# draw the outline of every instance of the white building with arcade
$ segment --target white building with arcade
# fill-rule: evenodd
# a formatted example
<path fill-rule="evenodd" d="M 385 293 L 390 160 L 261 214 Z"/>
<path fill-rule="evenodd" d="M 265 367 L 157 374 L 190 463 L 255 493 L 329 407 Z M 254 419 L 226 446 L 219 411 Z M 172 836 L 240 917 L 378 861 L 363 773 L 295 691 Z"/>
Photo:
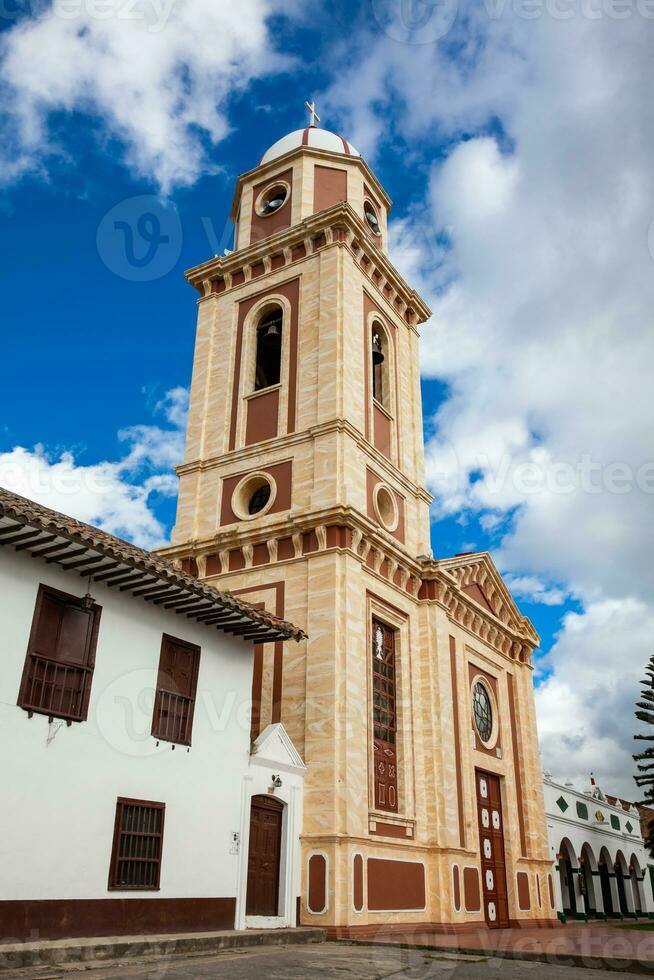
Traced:
<path fill-rule="evenodd" d="M 633 804 L 610 803 L 599 787 L 592 784 L 584 791 L 577 790 L 571 783 L 559 783 L 548 773 L 544 774 L 544 790 L 549 845 L 556 872 L 553 877 L 556 907 L 561 920 L 582 919 L 654 918 L 654 862 L 648 856 L 641 834 L 639 812 Z"/>

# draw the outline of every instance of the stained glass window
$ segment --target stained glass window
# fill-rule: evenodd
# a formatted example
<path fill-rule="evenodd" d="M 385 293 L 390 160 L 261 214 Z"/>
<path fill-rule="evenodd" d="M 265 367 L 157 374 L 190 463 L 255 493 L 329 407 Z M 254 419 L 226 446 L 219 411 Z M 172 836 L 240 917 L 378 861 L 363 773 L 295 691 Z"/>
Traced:
<path fill-rule="evenodd" d="M 473 715 L 476 728 L 482 742 L 487 743 L 490 741 L 493 728 L 493 721 L 491 701 L 486 687 L 478 681 L 473 688 Z"/>

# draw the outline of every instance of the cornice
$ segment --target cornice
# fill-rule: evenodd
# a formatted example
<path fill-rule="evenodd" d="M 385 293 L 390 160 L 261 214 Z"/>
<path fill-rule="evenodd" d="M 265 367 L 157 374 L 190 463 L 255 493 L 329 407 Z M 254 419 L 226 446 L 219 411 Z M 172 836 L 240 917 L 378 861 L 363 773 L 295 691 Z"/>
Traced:
<path fill-rule="evenodd" d="M 289 267 L 327 247 L 345 246 L 392 313 L 414 329 L 431 316 L 431 311 L 419 294 L 409 286 L 388 258 L 370 238 L 363 222 L 348 203 L 344 202 L 310 216 L 297 224 L 225 256 L 213 258 L 186 271 L 185 277 L 201 294 L 201 300 L 217 295 L 224 295 L 232 290 L 259 279 L 271 271 L 270 260 L 272 255 L 283 255 L 285 264 L 282 268 Z M 304 245 L 304 254 L 293 260 L 293 247 Z M 253 278 L 252 269 L 261 265 L 265 268 L 263 275 Z M 243 279 L 235 286 L 231 284 L 236 273 L 243 273 Z"/>
<path fill-rule="evenodd" d="M 423 485 L 414 483 L 396 466 L 366 440 L 364 435 L 348 420 L 341 418 L 335 418 L 292 434 L 280 436 L 262 443 L 214 456 L 185 462 L 175 468 L 178 476 L 207 471 L 217 468 L 225 469 L 225 476 L 236 474 L 238 466 L 246 463 L 251 459 L 257 459 L 257 465 L 272 465 L 267 461 L 261 462 L 262 456 L 283 450 L 286 458 L 288 448 L 305 443 L 335 432 L 339 432 L 349 436 L 368 457 L 372 463 L 393 479 L 408 493 L 430 505 L 434 498 Z"/>
<path fill-rule="evenodd" d="M 281 515 L 279 519 L 256 529 L 238 524 L 220 531 L 212 536 L 161 549 L 160 553 L 174 562 L 190 557 L 197 562 L 199 578 L 205 577 L 208 556 L 216 556 L 220 562 L 220 571 L 210 578 L 220 578 L 222 586 L 226 577 L 253 569 L 304 561 L 321 552 L 337 551 L 355 556 L 367 572 L 418 604 L 439 605 L 451 621 L 513 663 L 531 668 L 530 657 L 539 640 L 528 620 L 515 621 L 503 605 L 491 612 L 464 591 L 452 573 L 438 567 L 438 562 L 421 560 L 409 555 L 393 537 L 356 510 L 341 506 L 298 515 Z M 345 526 L 350 533 L 348 545 L 327 545 L 328 527 Z M 283 538 L 292 540 L 294 555 L 278 561 L 278 543 Z M 269 561 L 253 565 L 254 545 L 266 544 Z M 230 571 L 230 552 L 241 552 L 243 565 Z M 317 547 L 306 548 L 304 534 L 314 531 Z"/>

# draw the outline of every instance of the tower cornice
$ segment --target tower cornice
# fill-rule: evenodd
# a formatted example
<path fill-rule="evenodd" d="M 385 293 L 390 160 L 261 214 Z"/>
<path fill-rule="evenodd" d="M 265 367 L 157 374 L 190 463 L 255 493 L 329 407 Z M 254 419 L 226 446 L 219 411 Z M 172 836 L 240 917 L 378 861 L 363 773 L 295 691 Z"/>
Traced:
<path fill-rule="evenodd" d="M 346 247 L 375 289 L 394 310 L 412 327 L 429 319 L 431 311 L 417 291 L 409 286 L 396 268 L 371 239 L 362 220 L 348 203 L 342 202 L 307 218 L 291 227 L 228 255 L 211 259 L 186 271 L 186 278 L 201 294 L 202 299 L 218 294 L 222 295 L 264 276 L 273 255 L 283 255 L 285 267 L 291 267 L 322 249 L 330 247 Z M 295 259 L 292 254 L 298 245 L 304 245 L 304 253 Z M 264 271 L 254 275 L 254 270 L 260 268 Z"/>

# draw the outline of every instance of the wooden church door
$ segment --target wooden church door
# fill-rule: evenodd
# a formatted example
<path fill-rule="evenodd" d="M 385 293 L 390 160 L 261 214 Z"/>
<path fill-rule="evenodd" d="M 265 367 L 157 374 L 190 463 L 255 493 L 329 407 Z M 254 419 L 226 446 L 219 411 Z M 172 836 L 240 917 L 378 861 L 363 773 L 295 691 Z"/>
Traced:
<path fill-rule="evenodd" d="M 476 769 L 477 801 L 484 908 L 487 925 L 491 928 L 507 928 L 509 924 L 508 897 L 507 888 L 500 780 L 498 776 Z"/>
<path fill-rule="evenodd" d="M 283 804 L 272 796 L 254 796 L 251 802 L 251 808 L 246 905 L 246 915 L 259 916 L 277 916 L 278 912 L 282 819 Z"/>

